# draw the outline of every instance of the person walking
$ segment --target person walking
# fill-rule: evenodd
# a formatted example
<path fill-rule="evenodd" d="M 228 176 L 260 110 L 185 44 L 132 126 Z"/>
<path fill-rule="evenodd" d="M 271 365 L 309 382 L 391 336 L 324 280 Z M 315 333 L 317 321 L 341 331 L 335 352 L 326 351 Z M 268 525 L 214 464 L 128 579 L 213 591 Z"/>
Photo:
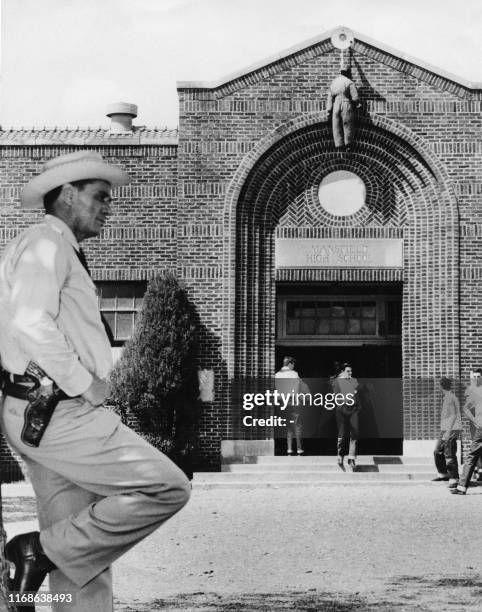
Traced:
<path fill-rule="evenodd" d="M 68 593 L 71 600 L 64 605 L 53 603 L 53 609 L 81 612 L 112 612 L 113 604 L 110 565 L 118 558 L 182 508 L 190 497 L 190 483 L 182 471 L 164 455 L 123 424 L 117 414 L 102 406 L 109 395 L 107 377 L 112 365 L 111 348 L 99 310 L 97 294 L 80 243 L 100 234 L 112 209 L 111 189 L 129 183 L 129 176 L 119 168 L 106 163 L 98 152 L 86 150 L 50 159 L 41 172 L 25 186 L 21 195 L 22 207 L 30 209 L 44 207 L 46 214 L 43 220 L 22 232 L 8 244 L 0 261 L 0 356 L 6 374 L 2 420 L 3 430 L 9 442 L 25 461 L 37 500 L 40 531 L 20 534 L 7 543 L 5 555 L 16 567 L 11 589 L 21 593 L 38 591 L 46 575 L 50 573 L 50 591 Z"/>
<path fill-rule="evenodd" d="M 471 373 L 471 384 L 467 387 L 466 394 L 466 401 L 463 408 L 463 412 L 473 426 L 473 436 L 471 446 L 463 465 L 462 473 L 457 486 L 451 489 L 451 494 L 465 495 L 474 471 L 478 462 L 482 456 L 482 369 L 478 369 Z M 473 407 L 474 413 L 472 413 L 471 407 Z"/>
<path fill-rule="evenodd" d="M 457 440 L 462 429 L 462 425 L 460 411 L 460 405 L 458 399 L 452 390 L 452 383 L 450 379 L 443 377 L 440 381 L 440 385 L 443 395 L 442 405 L 440 419 L 440 434 L 435 446 L 434 453 L 434 462 L 439 475 L 432 481 L 449 481 L 449 488 L 456 488 L 459 476 L 457 457 Z"/>
<path fill-rule="evenodd" d="M 353 469 L 356 463 L 357 444 L 359 432 L 359 405 L 356 398 L 358 383 L 357 379 L 352 376 L 352 368 L 350 364 L 345 362 L 341 364 L 340 369 L 336 377 L 332 379 L 333 391 L 336 394 L 341 394 L 345 397 L 345 402 L 336 405 L 335 412 L 338 432 L 337 445 L 337 461 L 339 466 L 343 467 L 345 455 L 348 449 L 348 465 Z"/>

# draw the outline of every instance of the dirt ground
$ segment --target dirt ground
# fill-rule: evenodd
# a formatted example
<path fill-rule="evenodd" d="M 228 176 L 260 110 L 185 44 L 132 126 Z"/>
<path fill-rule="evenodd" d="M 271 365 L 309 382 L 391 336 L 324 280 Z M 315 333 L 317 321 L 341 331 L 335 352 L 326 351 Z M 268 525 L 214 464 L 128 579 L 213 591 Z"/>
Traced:
<path fill-rule="evenodd" d="M 195 490 L 187 507 L 152 536 L 120 560 L 115 567 L 116 612 L 144 612 L 156 610 L 235 611 L 301 610 L 343 612 L 350 610 L 419 611 L 425 610 L 480 611 L 482 607 L 482 568 L 481 525 L 482 487 L 474 488 L 464 497 L 450 495 L 444 483 L 422 485 L 330 486 L 322 487 L 210 490 Z"/>
<path fill-rule="evenodd" d="M 188 611 L 245 612 L 288 610 L 331 612 L 364 611 L 430 611 L 479 612 L 482 608 L 482 570 L 481 521 L 482 487 L 472 488 L 466 497 L 451 496 L 443 482 L 400 486 L 386 485 L 345 486 L 329 485 L 322 487 L 209 490 L 195 489 L 188 505 L 154 534 L 126 555 L 114 565 L 116 612 Z M 35 507 L 32 499 L 6 497 L 4 501 L 4 518 L 9 534 L 34 528 Z"/>

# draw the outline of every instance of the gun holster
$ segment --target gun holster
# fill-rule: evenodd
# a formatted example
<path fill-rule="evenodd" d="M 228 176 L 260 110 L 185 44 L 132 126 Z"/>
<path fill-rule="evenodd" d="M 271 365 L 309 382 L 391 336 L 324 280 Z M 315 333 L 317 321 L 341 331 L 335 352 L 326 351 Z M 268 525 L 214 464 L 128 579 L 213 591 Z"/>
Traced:
<path fill-rule="evenodd" d="M 31 387 L 26 389 L 26 396 L 28 403 L 24 412 L 24 424 L 21 434 L 21 439 L 24 444 L 33 447 L 38 447 L 58 403 L 67 397 L 63 391 L 52 381 L 49 385 L 42 384 L 48 376 L 36 363 L 30 362 L 25 372 L 25 376 L 30 378 L 35 384 Z"/>

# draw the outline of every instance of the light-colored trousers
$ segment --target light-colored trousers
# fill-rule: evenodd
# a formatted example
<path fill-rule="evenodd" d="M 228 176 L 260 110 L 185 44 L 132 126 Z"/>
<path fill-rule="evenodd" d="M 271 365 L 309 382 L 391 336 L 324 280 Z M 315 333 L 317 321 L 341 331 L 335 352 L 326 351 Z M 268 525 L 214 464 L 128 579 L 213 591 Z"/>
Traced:
<path fill-rule="evenodd" d="M 341 96 L 337 96 L 333 105 L 332 124 L 334 142 L 337 148 L 341 147 L 344 145 L 351 145 L 353 141 L 355 129 L 355 113 L 351 101 Z"/>
<path fill-rule="evenodd" d="M 27 465 L 37 499 L 41 543 L 47 555 L 59 569 L 50 573 L 50 591 L 73 593 L 76 604 L 53 607 L 54 612 L 67 610 L 78 612 L 111 612 L 113 607 L 110 565 L 120 556 L 182 508 L 190 497 L 190 483 L 182 471 L 164 455 L 120 422 L 119 416 L 104 408 L 95 408 L 83 400 L 76 399 L 59 402 L 38 449 L 27 446 L 20 439 L 26 402 L 7 396 L 4 401 L 2 415 L 3 430 L 9 442 L 23 457 Z"/>

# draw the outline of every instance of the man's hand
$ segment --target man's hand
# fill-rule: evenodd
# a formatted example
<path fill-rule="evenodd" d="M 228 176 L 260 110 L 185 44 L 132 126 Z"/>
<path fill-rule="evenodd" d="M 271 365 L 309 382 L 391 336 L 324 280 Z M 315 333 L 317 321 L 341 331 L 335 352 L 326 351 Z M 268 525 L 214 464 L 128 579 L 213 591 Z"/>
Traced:
<path fill-rule="evenodd" d="M 91 385 L 82 395 L 83 398 L 95 407 L 102 405 L 109 396 L 109 386 L 107 382 L 94 376 L 93 381 Z"/>

